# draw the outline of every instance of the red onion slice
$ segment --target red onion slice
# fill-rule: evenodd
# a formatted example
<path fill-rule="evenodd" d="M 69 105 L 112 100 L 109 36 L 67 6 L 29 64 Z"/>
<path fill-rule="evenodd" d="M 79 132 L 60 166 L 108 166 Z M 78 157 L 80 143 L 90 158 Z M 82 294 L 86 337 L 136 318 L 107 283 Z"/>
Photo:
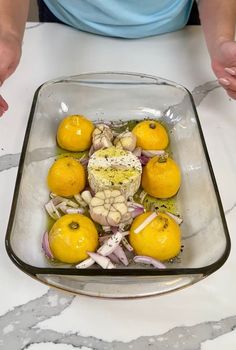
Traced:
<path fill-rule="evenodd" d="M 45 206 L 46 211 L 47 211 L 50 216 L 51 217 L 55 220 L 59 219 L 61 216 L 59 212 L 55 206 L 54 205 L 51 199 Z"/>
<path fill-rule="evenodd" d="M 155 259 L 147 256 L 135 256 L 133 259 L 134 262 L 137 263 L 149 264 L 154 266 L 156 268 L 161 269 L 165 269 L 166 267 L 165 265 L 158 260 Z"/>
<path fill-rule="evenodd" d="M 90 257 L 99 265 L 104 269 L 111 269 L 115 268 L 115 266 L 111 261 L 110 259 L 97 253 L 89 252 L 87 252 Z"/>
<path fill-rule="evenodd" d="M 66 213 L 69 214 L 82 214 L 86 211 L 82 208 L 67 208 Z"/>
<path fill-rule="evenodd" d="M 127 250 L 131 252 L 133 251 L 133 248 L 130 244 L 127 239 L 123 237 L 122 242 L 122 243 Z"/>
<path fill-rule="evenodd" d="M 48 236 L 48 232 L 46 231 L 43 236 L 42 243 L 42 248 L 47 258 L 52 259 L 50 260 L 54 259 L 54 257 L 51 251 L 49 244 Z"/>
<path fill-rule="evenodd" d="M 169 216 L 179 225 L 183 222 L 183 219 L 180 217 L 176 215 L 174 215 L 174 214 L 167 211 L 164 212 Z"/>
<path fill-rule="evenodd" d="M 142 155 L 147 157 L 150 158 L 155 157 L 153 156 L 158 156 L 162 155 L 166 153 L 165 150 L 142 150 Z"/>
<path fill-rule="evenodd" d="M 84 269 L 89 267 L 91 266 L 96 262 L 91 258 L 87 258 L 87 259 L 83 261 L 75 266 L 77 269 Z"/>
<path fill-rule="evenodd" d="M 138 157 L 142 165 L 144 166 L 149 162 L 150 158 L 146 156 L 142 155 L 139 157 Z"/>
<path fill-rule="evenodd" d="M 120 263 L 120 261 L 117 256 L 113 253 L 112 253 L 108 255 L 108 257 L 113 263 L 118 264 Z"/>
<path fill-rule="evenodd" d="M 109 239 L 105 241 L 103 245 L 97 250 L 97 253 L 103 256 L 107 256 L 113 252 L 117 247 L 121 241 L 123 237 L 123 234 L 120 232 L 116 232 L 118 233 L 113 234 Z"/>
<path fill-rule="evenodd" d="M 147 226 L 158 216 L 156 212 L 154 212 L 148 216 L 134 231 L 135 234 L 138 234 L 140 232 Z"/>
<path fill-rule="evenodd" d="M 114 253 L 120 261 L 126 266 L 130 265 L 129 264 L 129 262 L 125 253 L 121 246 L 120 245 L 113 251 L 113 255 Z"/>
<path fill-rule="evenodd" d="M 132 153 L 137 157 L 140 157 L 142 152 L 142 149 L 139 147 L 138 147 L 134 149 Z"/>

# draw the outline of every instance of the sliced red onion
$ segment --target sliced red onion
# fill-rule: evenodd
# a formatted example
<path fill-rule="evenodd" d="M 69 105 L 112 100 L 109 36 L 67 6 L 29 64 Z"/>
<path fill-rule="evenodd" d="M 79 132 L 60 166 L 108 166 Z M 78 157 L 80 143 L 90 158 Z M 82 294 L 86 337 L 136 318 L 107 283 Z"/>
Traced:
<path fill-rule="evenodd" d="M 144 207 L 138 207 L 134 208 L 135 207 L 127 209 L 130 211 L 132 218 L 134 218 L 142 214 L 143 212 L 144 214 Z"/>
<path fill-rule="evenodd" d="M 169 216 L 179 225 L 183 222 L 183 219 L 180 217 L 176 215 L 174 215 L 174 214 L 167 211 L 164 212 Z"/>
<path fill-rule="evenodd" d="M 55 220 L 59 219 L 61 216 L 59 212 L 55 206 L 54 205 L 51 199 L 45 206 L 46 211 L 47 211 L 50 216 L 51 217 Z"/>
<path fill-rule="evenodd" d="M 149 264 L 154 266 L 156 268 L 161 269 L 165 269 L 166 267 L 165 265 L 158 260 L 155 259 L 147 256 L 135 256 L 133 259 L 134 262 L 137 263 Z"/>
<path fill-rule="evenodd" d="M 146 156 L 142 155 L 139 157 L 138 157 L 142 165 L 144 166 L 149 162 L 150 158 Z"/>
<path fill-rule="evenodd" d="M 113 255 L 114 253 L 120 261 L 126 266 L 130 265 L 129 264 L 129 262 L 125 253 L 121 246 L 120 245 L 113 251 Z"/>
<path fill-rule="evenodd" d="M 66 210 L 66 214 L 84 214 L 85 210 L 82 208 L 67 208 Z"/>
<path fill-rule="evenodd" d="M 111 232 L 112 231 L 111 226 L 102 226 L 103 231 L 106 233 L 107 232 Z"/>
<path fill-rule="evenodd" d="M 143 203 L 145 199 L 146 195 L 147 197 L 147 192 L 146 191 L 142 191 L 139 196 L 141 203 Z"/>
<path fill-rule="evenodd" d="M 96 262 L 91 258 L 87 258 L 87 259 L 83 261 L 75 266 L 77 269 L 84 269 L 89 267 L 91 266 Z"/>
<path fill-rule="evenodd" d="M 118 230 L 118 227 L 116 226 L 111 226 L 111 230 L 114 235 Z"/>
<path fill-rule="evenodd" d="M 99 265 L 104 269 L 111 269 L 115 268 L 115 266 L 111 261 L 110 259 L 97 253 L 89 252 L 87 252 L 90 257 Z"/>
<path fill-rule="evenodd" d="M 98 253 L 103 256 L 107 256 L 113 252 L 117 247 L 121 241 L 123 237 L 123 234 L 120 232 L 116 232 L 118 233 L 113 234 L 109 239 L 105 241 L 103 245 L 97 250 L 97 254 Z"/>
<path fill-rule="evenodd" d="M 104 236 L 100 236 L 99 238 L 99 242 L 102 243 L 107 240 L 112 236 L 110 235 L 106 235 Z"/>
<path fill-rule="evenodd" d="M 88 156 L 91 157 L 92 155 L 95 151 L 94 146 L 93 148 L 93 144 L 90 148 Z"/>
<path fill-rule="evenodd" d="M 79 158 L 79 162 L 84 166 L 87 166 L 89 161 L 89 158 L 82 158 L 80 160 Z"/>
<path fill-rule="evenodd" d="M 47 257 L 47 258 L 52 259 L 54 259 L 54 257 L 51 251 L 49 244 L 48 236 L 48 232 L 46 231 L 43 236 L 42 243 L 42 248 L 44 252 Z"/>
<path fill-rule="evenodd" d="M 80 194 L 75 194 L 77 195 L 74 195 L 75 200 L 78 202 L 80 206 L 85 207 L 87 206 L 87 204 L 82 198 Z"/>
<path fill-rule="evenodd" d="M 64 214 L 67 214 L 67 210 L 68 208 L 65 204 L 61 203 L 62 204 L 59 204 L 57 208 L 61 210 Z"/>
<path fill-rule="evenodd" d="M 150 158 L 154 157 L 155 156 L 159 156 L 165 154 L 165 150 L 142 150 L 142 155 L 147 157 Z"/>
<path fill-rule="evenodd" d="M 137 157 L 140 157 L 142 152 L 142 149 L 139 147 L 138 147 L 134 149 L 132 153 Z"/>
<path fill-rule="evenodd" d="M 154 212 L 148 216 L 134 231 L 135 234 L 138 234 L 140 232 L 147 226 L 158 216 L 157 213 Z"/>
<path fill-rule="evenodd" d="M 55 196 L 57 197 L 52 198 L 52 200 L 51 200 L 56 207 L 61 204 L 64 204 L 74 208 L 78 208 L 78 204 L 71 200 L 70 199 L 59 196 Z"/>
<path fill-rule="evenodd" d="M 118 264 L 120 263 L 120 261 L 117 256 L 113 253 L 112 253 L 108 255 L 108 257 L 113 263 Z"/>
<path fill-rule="evenodd" d="M 123 236 L 122 243 L 127 250 L 131 252 L 133 251 L 133 247 L 129 244 L 128 240 L 124 237 Z"/>
<path fill-rule="evenodd" d="M 123 238 L 124 237 L 126 236 L 129 235 L 130 231 L 122 231 Z"/>

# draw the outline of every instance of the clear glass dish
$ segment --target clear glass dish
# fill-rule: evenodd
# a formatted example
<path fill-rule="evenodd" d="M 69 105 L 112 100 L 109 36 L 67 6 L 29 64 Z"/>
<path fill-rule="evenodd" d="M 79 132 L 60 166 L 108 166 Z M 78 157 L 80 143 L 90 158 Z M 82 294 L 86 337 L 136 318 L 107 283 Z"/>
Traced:
<path fill-rule="evenodd" d="M 56 79 L 45 83 L 35 93 L 24 142 L 6 238 L 6 249 L 13 262 L 22 270 L 33 277 L 51 286 L 75 293 L 99 297 L 120 298 L 140 297 L 161 294 L 182 288 L 197 282 L 220 268 L 226 260 L 230 251 L 230 240 L 218 191 L 194 103 L 190 93 L 182 86 L 158 77 L 131 73 L 108 72 L 106 73 L 94 73 Z M 173 263 L 167 264 L 167 269 L 163 270 L 134 265 L 124 268 L 105 270 L 98 267 L 80 270 L 70 266 L 52 264 L 45 258 L 41 248 L 42 235 L 47 226 L 47 216 L 43 206 L 48 200 L 48 190 L 46 184 L 46 178 L 49 167 L 57 155 L 56 132 L 59 121 L 69 114 L 82 114 L 93 120 L 122 120 L 154 118 L 164 122 L 168 129 L 174 158 L 180 166 L 182 173 L 182 184 L 176 199 L 178 208 L 184 220 L 181 226 L 184 249 L 179 258 Z"/>

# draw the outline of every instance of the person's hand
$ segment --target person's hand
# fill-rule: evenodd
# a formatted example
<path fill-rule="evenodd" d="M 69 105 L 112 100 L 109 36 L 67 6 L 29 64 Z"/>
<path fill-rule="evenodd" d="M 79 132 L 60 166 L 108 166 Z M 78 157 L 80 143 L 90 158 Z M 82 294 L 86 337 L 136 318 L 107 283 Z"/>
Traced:
<path fill-rule="evenodd" d="M 226 90 L 229 96 L 236 100 L 236 41 L 222 41 L 219 45 L 214 51 L 214 53 L 212 56 L 212 68 L 214 72 L 217 77 L 219 82 Z"/>
<path fill-rule="evenodd" d="M 19 39 L 13 35 L 9 34 L 1 34 L 1 31 L 0 34 L 0 87 L 6 79 L 14 72 L 19 62 L 21 54 L 21 44 Z M 7 102 L 5 101 L 1 95 L 0 96 L 0 117 L 8 108 Z"/>

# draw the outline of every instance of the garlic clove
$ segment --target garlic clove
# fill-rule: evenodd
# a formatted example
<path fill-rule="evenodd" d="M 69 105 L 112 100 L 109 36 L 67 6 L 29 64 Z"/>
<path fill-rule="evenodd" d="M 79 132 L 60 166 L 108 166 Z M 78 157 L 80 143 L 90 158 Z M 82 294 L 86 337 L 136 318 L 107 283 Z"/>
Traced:
<path fill-rule="evenodd" d="M 118 212 L 117 211 L 115 212 L 110 211 L 107 216 L 107 221 L 110 226 L 116 226 L 121 220 L 121 214 Z"/>
<path fill-rule="evenodd" d="M 111 190 L 106 189 L 105 191 L 104 189 L 104 193 L 106 198 L 110 198 L 111 196 Z"/>
<path fill-rule="evenodd" d="M 128 209 L 127 210 L 127 206 L 123 203 L 116 203 L 112 205 L 114 206 L 113 207 L 118 211 L 120 212 L 122 216 L 126 214 Z"/>
<path fill-rule="evenodd" d="M 104 205 L 104 200 L 96 197 L 97 196 L 93 197 L 90 203 L 90 206 L 95 207 Z"/>
<path fill-rule="evenodd" d="M 96 193 L 96 198 L 99 198 L 104 200 L 105 199 L 105 195 L 103 191 L 100 191 Z"/>
<path fill-rule="evenodd" d="M 114 203 L 123 203 L 124 201 L 124 196 L 121 195 L 119 196 L 114 199 Z"/>
<path fill-rule="evenodd" d="M 112 190 L 111 195 L 111 197 L 113 197 L 116 198 L 114 197 L 120 198 L 118 197 L 122 197 L 124 196 L 120 196 L 120 191 L 118 190 Z"/>

